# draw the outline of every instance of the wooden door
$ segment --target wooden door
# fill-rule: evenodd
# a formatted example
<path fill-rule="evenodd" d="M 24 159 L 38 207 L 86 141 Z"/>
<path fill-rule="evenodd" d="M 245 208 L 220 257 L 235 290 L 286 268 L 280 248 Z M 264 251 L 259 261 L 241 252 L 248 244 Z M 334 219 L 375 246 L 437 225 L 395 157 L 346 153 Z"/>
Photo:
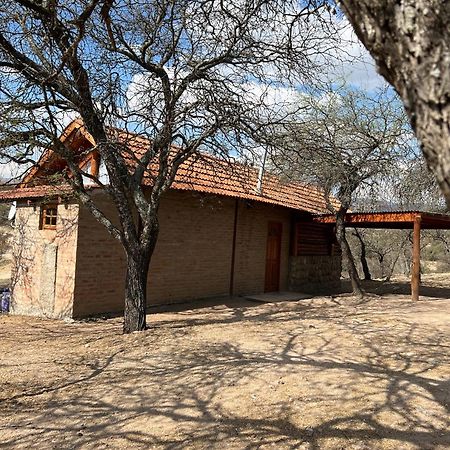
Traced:
<path fill-rule="evenodd" d="M 281 252 L 282 223 L 276 222 L 268 222 L 268 232 L 266 252 L 266 262 L 265 285 L 264 292 L 273 292 L 279 290 L 280 268 Z"/>

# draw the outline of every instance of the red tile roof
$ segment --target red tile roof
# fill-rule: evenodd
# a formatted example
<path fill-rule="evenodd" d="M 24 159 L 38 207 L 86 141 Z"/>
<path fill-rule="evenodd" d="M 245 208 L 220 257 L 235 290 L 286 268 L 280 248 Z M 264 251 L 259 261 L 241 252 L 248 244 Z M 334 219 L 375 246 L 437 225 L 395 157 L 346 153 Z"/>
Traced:
<path fill-rule="evenodd" d="M 262 178 L 261 193 L 257 189 L 259 169 L 246 166 L 237 163 L 217 162 L 211 163 L 208 158 L 189 162 L 180 167 L 172 187 L 175 189 L 190 190 L 253 200 L 316 213 L 328 212 L 322 192 L 315 187 L 299 183 L 284 183 L 277 177 L 266 172 Z"/>
<path fill-rule="evenodd" d="M 283 182 L 280 178 L 265 171 L 261 185 L 261 193 L 257 189 L 259 169 L 231 160 L 224 160 L 207 154 L 202 153 L 192 157 L 180 166 L 172 186 L 172 189 L 189 190 L 259 201 L 314 213 L 328 213 L 323 193 L 317 186 L 299 182 Z M 119 140 L 127 143 L 127 147 L 132 149 L 132 155 L 128 159 L 131 166 L 133 157 L 139 158 L 150 145 L 150 141 L 139 136 L 119 130 L 115 130 Z M 151 170 L 143 183 L 151 185 Z M 332 204 L 337 205 L 334 198 Z"/>
<path fill-rule="evenodd" d="M 69 185 L 64 185 L 56 186 L 50 185 L 39 185 L 31 187 L 19 187 L 15 188 L 13 187 L 0 190 L 0 201 L 12 201 L 22 199 L 33 199 L 66 195 L 70 194 L 72 191 Z"/>
<path fill-rule="evenodd" d="M 173 189 L 194 191 L 245 199 L 257 201 L 315 213 L 324 213 L 328 212 L 322 191 L 317 187 L 299 182 L 284 182 L 277 177 L 266 172 L 263 176 L 260 193 L 257 189 L 259 169 L 254 168 L 234 161 L 225 161 L 203 153 L 191 157 L 179 167 L 176 177 L 172 185 Z M 59 186 L 40 185 L 33 187 L 22 187 L 0 191 L 0 200 L 31 199 L 66 194 L 71 191 L 67 185 Z M 121 141 L 126 142 L 131 154 L 125 158 L 132 167 L 134 158 L 140 158 L 145 150 L 150 145 L 150 141 L 132 134 L 128 134 L 120 130 L 115 130 L 116 135 Z M 144 179 L 144 184 L 151 185 L 151 168 Z M 87 134 L 87 139 L 93 140 Z M 80 128 L 80 122 L 76 123 Z"/>

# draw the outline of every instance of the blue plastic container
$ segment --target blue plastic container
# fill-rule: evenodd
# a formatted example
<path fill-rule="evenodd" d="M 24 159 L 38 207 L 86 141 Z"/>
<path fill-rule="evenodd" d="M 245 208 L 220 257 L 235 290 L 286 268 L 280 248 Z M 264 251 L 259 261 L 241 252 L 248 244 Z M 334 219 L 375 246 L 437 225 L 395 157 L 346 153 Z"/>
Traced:
<path fill-rule="evenodd" d="M 8 313 L 10 308 L 10 305 L 11 293 L 9 288 L 2 288 L 4 289 L 0 289 L 1 298 L 0 299 L 0 311 L 4 313 Z"/>

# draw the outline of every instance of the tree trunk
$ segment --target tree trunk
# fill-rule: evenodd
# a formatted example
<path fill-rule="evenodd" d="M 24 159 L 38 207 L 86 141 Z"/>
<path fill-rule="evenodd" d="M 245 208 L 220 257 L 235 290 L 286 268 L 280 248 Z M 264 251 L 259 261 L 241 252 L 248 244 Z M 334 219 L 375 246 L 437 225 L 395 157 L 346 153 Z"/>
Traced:
<path fill-rule="evenodd" d="M 379 73 L 394 87 L 402 99 L 416 135 L 421 143 L 423 152 L 429 166 L 435 175 L 450 207 L 450 87 L 449 79 L 450 43 L 450 2 L 441 0 L 342 0 L 341 4 L 357 35 L 376 61 Z"/>
<path fill-rule="evenodd" d="M 386 281 L 389 282 L 390 282 L 392 277 L 394 273 L 395 267 L 400 256 L 400 253 L 402 249 L 400 249 L 397 253 L 390 268 L 389 273 L 386 277 Z"/>
<path fill-rule="evenodd" d="M 130 333 L 136 331 L 142 331 L 146 329 L 146 317 L 147 285 L 150 257 L 141 253 L 131 255 L 127 255 L 127 266 L 125 288 L 124 322 L 123 329 L 124 333 Z"/>
<path fill-rule="evenodd" d="M 400 247 L 394 259 L 390 269 L 389 274 L 386 278 L 386 281 L 390 282 L 392 277 L 393 276 L 396 265 L 405 246 L 408 241 L 408 237 L 406 237 L 402 242 Z"/>
<path fill-rule="evenodd" d="M 362 288 L 360 279 L 357 271 L 352 253 L 345 234 L 345 215 L 347 210 L 344 208 L 340 208 L 336 215 L 336 238 L 341 248 L 342 253 L 346 261 L 349 275 L 351 282 L 353 293 L 355 295 L 362 298 L 364 296 L 364 292 Z"/>
<path fill-rule="evenodd" d="M 384 255 L 382 254 L 381 253 L 378 257 L 378 261 L 380 266 L 381 278 L 382 280 L 384 277 L 385 272 L 384 259 Z"/>
<path fill-rule="evenodd" d="M 365 243 L 357 229 L 354 230 L 354 235 L 356 236 L 360 243 L 361 253 L 360 259 L 364 275 L 364 279 L 367 280 L 372 280 L 371 275 L 368 264 L 366 256 L 366 247 Z"/>

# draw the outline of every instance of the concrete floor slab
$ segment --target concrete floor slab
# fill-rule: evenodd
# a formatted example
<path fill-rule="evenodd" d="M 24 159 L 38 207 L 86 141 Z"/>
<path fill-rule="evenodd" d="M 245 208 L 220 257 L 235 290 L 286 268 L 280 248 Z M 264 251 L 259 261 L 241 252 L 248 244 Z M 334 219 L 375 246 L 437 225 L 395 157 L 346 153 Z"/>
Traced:
<path fill-rule="evenodd" d="M 295 301 L 312 298 L 312 295 L 303 293 L 295 292 L 285 292 L 281 291 L 279 292 L 272 292 L 260 294 L 245 296 L 247 300 L 255 301 L 265 303 L 274 303 L 291 301 Z"/>

